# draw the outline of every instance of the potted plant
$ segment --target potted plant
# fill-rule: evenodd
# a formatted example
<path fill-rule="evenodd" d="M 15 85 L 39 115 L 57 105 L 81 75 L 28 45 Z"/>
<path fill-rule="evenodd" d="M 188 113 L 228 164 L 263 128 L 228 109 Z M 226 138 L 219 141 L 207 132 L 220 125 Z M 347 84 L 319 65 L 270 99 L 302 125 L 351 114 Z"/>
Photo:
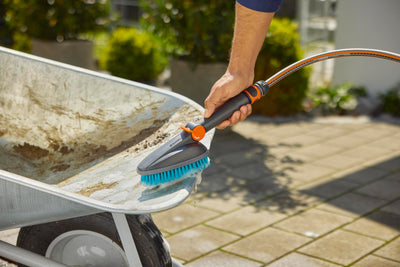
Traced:
<path fill-rule="evenodd" d="M 92 57 L 93 46 L 92 42 L 82 38 L 84 33 L 91 33 L 105 29 L 106 24 L 109 16 L 109 2 L 104 0 L 25 0 L 5 0 L 6 10 L 6 21 L 14 28 L 25 33 L 32 38 L 32 53 L 41 56 L 88 68 L 94 68 L 93 55 Z"/>
<path fill-rule="evenodd" d="M 235 10 L 234 9 L 235 2 L 222 0 L 213 1 L 197 0 L 199 1 L 175 0 L 142 0 L 140 4 L 143 11 L 143 17 L 142 22 L 146 28 L 152 31 L 163 39 L 166 47 L 172 57 L 170 64 L 171 74 L 170 84 L 173 90 L 183 94 L 202 104 L 210 89 L 213 84 L 226 70 L 232 40 Z"/>

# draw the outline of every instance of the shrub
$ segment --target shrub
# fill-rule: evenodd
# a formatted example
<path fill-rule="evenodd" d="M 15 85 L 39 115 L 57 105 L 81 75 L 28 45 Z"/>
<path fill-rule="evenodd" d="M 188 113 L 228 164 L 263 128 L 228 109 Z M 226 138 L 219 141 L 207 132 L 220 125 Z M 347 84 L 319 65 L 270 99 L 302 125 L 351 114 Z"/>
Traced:
<path fill-rule="evenodd" d="M 333 87 L 326 86 L 317 88 L 316 91 L 309 95 L 311 99 L 315 108 L 320 111 L 325 115 L 330 114 L 344 114 L 355 109 L 358 103 L 357 97 L 364 97 L 368 95 L 363 87 L 355 87 L 351 82 L 347 82 Z"/>
<path fill-rule="evenodd" d="M 92 32 L 104 29 L 109 17 L 109 2 L 105 0 L 38 0 L 5 0 L 6 10 L 6 21 L 17 30 L 27 34 L 31 37 L 48 40 L 56 40 L 61 41 L 67 39 L 77 39 L 81 33 Z"/>
<path fill-rule="evenodd" d="M 168 44 L 173 56 L 178 58 L 182 57 L 186 60 L 199 63 L 225 62 L 228 60 L 232 37 L 235 12 L 235 2 L 223 0 L 214 1 L 202 0 L 193 1 L 171 0 L 140 0 L 141 9 L 144 11 L 142 22 L 144 26 L 161 37 Z"/>
<path fill-rule="evenodd" d="M 380 94 L 379 96 L 382 102 L 382 111 L 391 114 L 395 116 L 400 117 L 400 82 L 397 86 L 389 90 L 388 92 Z"/>
<path fill-rule="evenodd" d="M 168 63 L 168 59 L 162 51 L 160 46 L 155 37 L 146 32 L 138 30 L 134 28 L 120 28 L 115 30 L 109 40 L 104 56 L 102 64 L 109 72 L 116 76 L 138 81 L 154 81 L 163 70 Z"/>
<path fill-rule="evenodd" d="M 299 35 L 297 32 L 297 25 L 286 18 L 274 18 L 271 24 L 267 35 L 257 60 L 255 70 L 255 81 L 264 80 L 276 73 L 285 67 L 301 59 L 303 55 L 301 47 L 299 43 Z M 282 80 L 271 88 L 266 97 L 255 103 L 253 107 L 253 113 L 270 116 L 279 115 L 292 115 L 302 110 L 302 104 L 307 92 L 309 76 L 309 69 L 301 69 Z"/>

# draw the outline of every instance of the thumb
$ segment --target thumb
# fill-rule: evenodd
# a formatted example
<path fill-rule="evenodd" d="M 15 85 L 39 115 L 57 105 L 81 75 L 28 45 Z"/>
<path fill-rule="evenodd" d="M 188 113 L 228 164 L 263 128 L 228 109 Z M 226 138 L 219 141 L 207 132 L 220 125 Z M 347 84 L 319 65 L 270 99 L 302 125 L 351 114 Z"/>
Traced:
<path fill-rule="evenodd" d="M 204 116 L 205 118 L 209 118 L 214 112 L 216 107 L 215 108 L 215 104 L 214 104 L 207 98 L 204 103 L 205 103 L 205 109 Z"/>

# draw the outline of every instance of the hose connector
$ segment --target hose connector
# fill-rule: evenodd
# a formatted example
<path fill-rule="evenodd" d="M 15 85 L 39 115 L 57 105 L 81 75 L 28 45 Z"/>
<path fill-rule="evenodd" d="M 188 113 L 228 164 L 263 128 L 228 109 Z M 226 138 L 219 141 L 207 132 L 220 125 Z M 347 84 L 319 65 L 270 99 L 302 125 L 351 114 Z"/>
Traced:
<path fill-rule="evenodd" d="M 244 91 L 245 95 L 248 97 L 251 104 L 258 100 L 268 92 L 269 88 L 269 87 L 266 81 L 262 80 L 261 80 L 252 85 Z"/>

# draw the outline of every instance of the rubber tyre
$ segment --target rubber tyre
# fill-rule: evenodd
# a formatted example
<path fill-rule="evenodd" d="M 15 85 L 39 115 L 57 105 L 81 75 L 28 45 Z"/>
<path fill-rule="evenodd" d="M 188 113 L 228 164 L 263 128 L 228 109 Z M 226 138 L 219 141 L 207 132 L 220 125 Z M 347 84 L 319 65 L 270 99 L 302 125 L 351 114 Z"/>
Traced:
<path fill-rule="evenodd" d="M 55 238 L 64 233 L 75 230 L 86 230 L 95 232 L 103 235 L 109 238 L 118 244 L 122 249 L 122 246 L 112 215 L 108 213 L 100 213 L 98 214 L 42 224 L 24 227 L 20 230 L 17 242 L 17 246 L 44 256 L 48 247 Z M 144 214 L 142 215 L 127 215 L 127 220 L 132 234 L 143 266 L 146 267 L 161 266 L 159 267 L 172 266 L 171 258 L 168 247 L 161 233 L 154 223 L 150 214 Z M 20 264 L 19 266 L 25 266 Z"/>

